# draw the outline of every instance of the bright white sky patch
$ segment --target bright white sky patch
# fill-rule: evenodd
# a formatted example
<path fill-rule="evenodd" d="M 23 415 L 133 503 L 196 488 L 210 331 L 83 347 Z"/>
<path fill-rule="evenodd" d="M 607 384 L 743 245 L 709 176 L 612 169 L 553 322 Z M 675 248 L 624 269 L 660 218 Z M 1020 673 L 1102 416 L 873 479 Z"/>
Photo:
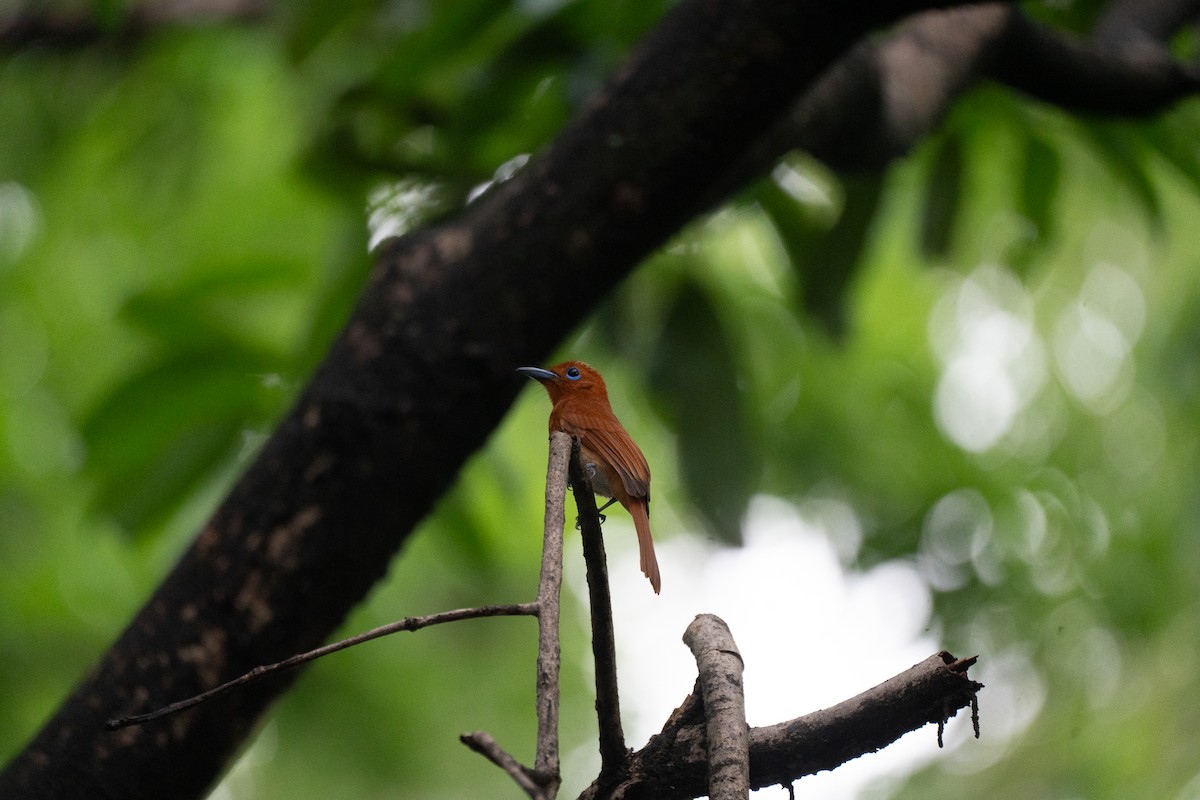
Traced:
<path fill-rule="evenodd" d="M 985 265 L 952 285 L 939 300 L 930 319 L 930 341 L 944 365 L 934 399 L 934 418 L 945 436 L 967 451 L 982 452 L 994 446 L 1012 427 L 1017 416 L 1040 389 L 1045 379 L 1045 355 L 1033 327 L 1032 301 L 1018 280 L 1006 268 Z"/>

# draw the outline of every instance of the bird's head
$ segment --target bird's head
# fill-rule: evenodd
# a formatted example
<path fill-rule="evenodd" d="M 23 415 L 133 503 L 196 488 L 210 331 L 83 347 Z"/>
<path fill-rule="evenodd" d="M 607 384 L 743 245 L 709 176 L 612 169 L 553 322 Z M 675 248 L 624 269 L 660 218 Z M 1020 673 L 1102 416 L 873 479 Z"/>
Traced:
<path fill-rule="evenodd" d="M 582 396 L 591 395 L 607 398 L 606 386 L 599 373 L 585 363 L 577 361 L 568 361 L 553 366 L 548 369 L 537 367 L 519 367 L 517 372 L 538 381 L 543 384 L 550 396 L 552 402 L 556 403 L 561 398 L 568 396 Z"/>

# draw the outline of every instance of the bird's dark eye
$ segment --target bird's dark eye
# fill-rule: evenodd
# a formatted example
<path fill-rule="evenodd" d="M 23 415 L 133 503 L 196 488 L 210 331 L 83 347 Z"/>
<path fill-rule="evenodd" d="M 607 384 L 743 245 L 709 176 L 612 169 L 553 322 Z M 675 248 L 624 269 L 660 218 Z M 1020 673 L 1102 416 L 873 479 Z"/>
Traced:
<path fill-rule="evenodd" d="M 568 367 L 565 373 L 567 377 L 571 380 L 579 380 L 581 376 L 581 372 L 579 368 L 574 366 L 570 366 L 572 367 Z"/>

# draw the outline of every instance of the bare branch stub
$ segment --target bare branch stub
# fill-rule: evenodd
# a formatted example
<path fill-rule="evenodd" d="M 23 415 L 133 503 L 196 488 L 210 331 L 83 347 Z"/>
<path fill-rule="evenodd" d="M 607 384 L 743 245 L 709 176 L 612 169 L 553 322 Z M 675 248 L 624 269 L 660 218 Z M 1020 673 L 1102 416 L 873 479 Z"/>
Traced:
<path fill-rule="evenodd" d="M 698 684 L 703 701 L 708 759 L 708 794 L 711 800 L 740 800 L 748 797 L 750 784 L 749 731 L 745 715 L 743 676 L 743 662 L 728 626 L 713 614 L 703 614 L 696 617 L 686 630 L 683 638 L 696 659 L 699 675 Z"/>

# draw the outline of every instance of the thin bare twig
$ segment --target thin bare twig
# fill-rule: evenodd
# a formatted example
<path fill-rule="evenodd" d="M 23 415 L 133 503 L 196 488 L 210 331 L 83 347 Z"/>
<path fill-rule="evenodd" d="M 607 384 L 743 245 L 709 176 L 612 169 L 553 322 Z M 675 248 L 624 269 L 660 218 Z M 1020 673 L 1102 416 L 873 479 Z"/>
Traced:
<path fill-rule="evenodd" d="M 574 442 L 570 467 L 571 484 L 578 511 L 589 593 L 589 605 L 596 684 L 596 706 L 599 730 L 599 748 L 601 756 L 601 779 L 622 772 L 627 764 L 629 752 L 626 746 L 621 719 L 616 664 L 616 649 L 606 557 L 600 521 L 592 487 L 580 458 L 579 444 Z"/>
<path fill-rule="evenodd" d="M 713 614 L 702 614 L 697 616 L 685 631 L 683 638 L 696 659 L 699 676 L 698 684 L 703 701 L 708 757 L 708 794 L 711 800 L 741 800 L 748 798 L 750 789 L 749 728 L 746 721 L 743 682 L 743 662 L 728 626 Z"/>
<path fill-rule="evenodd" d="M 275 663 L 257 666 L 245 674 L 189 698 L 172 703 L 148 713 L 127 716 L 108 720 L 105 727 L 109 730 L 116 730 L 127 726 L 143 724 L 193 707 L 239 687 L 277 672 L 297 667 L 325 656 L 371 640 L 399 632 L 414 631 L 433 625 L 469 619 L 502 616 L 536 616 L 537 603 L 524 603 L 458 609 L 422 616 L 410 617 L 381 626 L 345 639 L 296 655 Z"/>
<path fill-rule="evenodd" d="M 534 800 L 540 800 L 546 796 L 543 789 L 525 767 L 499 745 L 491 735 L 485 732 L 478 731 L 461 735 L 460 740 L 472 750 L 482 755 L 502 769 Z"/>

